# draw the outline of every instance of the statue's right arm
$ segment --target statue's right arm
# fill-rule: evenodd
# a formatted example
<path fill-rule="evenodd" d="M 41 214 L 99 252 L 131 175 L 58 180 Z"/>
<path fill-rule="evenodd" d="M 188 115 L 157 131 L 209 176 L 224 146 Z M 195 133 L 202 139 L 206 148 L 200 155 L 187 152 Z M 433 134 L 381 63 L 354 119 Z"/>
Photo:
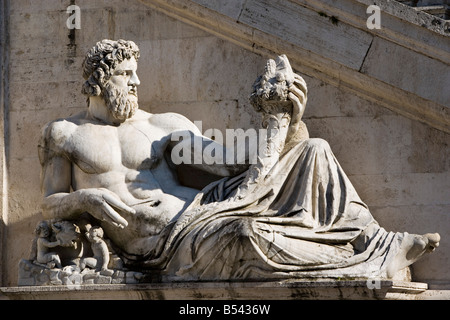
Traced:
<path fill-rule="evenodd" d="M 44 218 L 49 219 L 55 218 L 66 219 L 76 219 L 82 212 L 87 212 L 96 218 L 102 220 L 107 221 L 119 227 L 125 227 L 129 223 L 117 212 L 124 211 L 135 213 L 133 209 L 124 204 L 116 194 L 104 188 L 89 188 L 76 190 L 71 192 L 72 178 L 72 168 L 73 164 L 64 152 L 62 147 L 64 139 L 61 135 L 61 130 L 54 130 L 54 124 L 50 124 L 44 128 L 42 136 L 39 145 L 39 157 L 41 164 L 41 187 L 43 195 L 42 211 Z"/>
<path fill-rule="evenodd" d="M 39 157 L 41 165 L 41 190 L 44 198 L 43 199 L 42 207 L 44 218 L 49 219 L 55 218 L 68 219 L 76 218 L 79 214 L 83 212 L 82 204 L 79 193 L 76 192 L 70 193 L 71 187 L 71 163 L 68 158 L 64 156 L 63 148 L 63 144 L 57 142 L 64 140 L 62 124 L 55 122 L 51 122 L 44 127 L 38 147 Z"/>
<path fill-rule="evenodd" d="M 60 240 L 57 240 L 53 242 L 50 241 L 45 239 L 40 239 L 42 240 L 42 244 L 46 247 L 49 248 L 53 248 L 61 245 L 61 244 Z"/>

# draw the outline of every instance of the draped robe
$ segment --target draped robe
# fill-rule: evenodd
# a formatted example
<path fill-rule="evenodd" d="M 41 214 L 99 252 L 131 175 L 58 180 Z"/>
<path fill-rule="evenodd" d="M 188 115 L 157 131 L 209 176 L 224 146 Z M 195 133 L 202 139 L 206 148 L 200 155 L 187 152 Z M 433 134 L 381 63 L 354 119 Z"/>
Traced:
<path fill-rule="evenodd" d="M 281 156 L 270 172 L 244 190 L 245 194 L 239 189 L 249 172 L 233 177 L 227 177 L 206 186 L 183 213 L 160 233 L 157 244 L 153 250 L 136 261 L 128 261 L 159 273 L 163 279 L 173 281 L 225 280 L 299 278 L 336 277 L 385 277 L 387 265 L 399 250 L 404 234 L 388 232 L 379 226 L 372 216 L 367 206 L 363 203 L 333 154 L 327 142 L 321 139 L 305 139 Z"/>

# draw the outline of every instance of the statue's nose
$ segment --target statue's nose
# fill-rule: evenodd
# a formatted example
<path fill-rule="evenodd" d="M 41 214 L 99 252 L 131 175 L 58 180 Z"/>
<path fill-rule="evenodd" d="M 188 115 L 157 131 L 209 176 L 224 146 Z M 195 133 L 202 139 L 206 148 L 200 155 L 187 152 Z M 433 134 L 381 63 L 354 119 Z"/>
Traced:
<path fill-rule="evenodd" d="M 140 82 L 139 77 L 138 77 L 136 72 L 133 72 L 131 76 L 129 81 L 129 85 L 135 86 L 139 86 L 140 84 Z"/>

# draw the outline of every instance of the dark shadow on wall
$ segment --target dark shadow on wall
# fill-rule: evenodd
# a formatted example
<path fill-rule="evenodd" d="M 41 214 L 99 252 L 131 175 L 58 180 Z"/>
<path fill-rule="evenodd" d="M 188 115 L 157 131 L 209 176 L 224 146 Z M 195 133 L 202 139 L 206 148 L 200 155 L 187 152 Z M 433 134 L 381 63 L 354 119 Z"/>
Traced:
<path fill-rule="evenodd" d="M 34 231 L 36 226 L 39 221 L 43 220 L 42 214 L 40 212 L 36 212 L 29 216 L 17 222 L 5 224 L 3 220 L 0 221 L 1 243 L 0 249 L 1 263 L 0 267 L 1 281 L 0 286 L 6 287 L 9 286 L 17 286 L 19 266 L 20 259 L 28 259 L 30 255 L 32 243 L 35 236 Z"/>

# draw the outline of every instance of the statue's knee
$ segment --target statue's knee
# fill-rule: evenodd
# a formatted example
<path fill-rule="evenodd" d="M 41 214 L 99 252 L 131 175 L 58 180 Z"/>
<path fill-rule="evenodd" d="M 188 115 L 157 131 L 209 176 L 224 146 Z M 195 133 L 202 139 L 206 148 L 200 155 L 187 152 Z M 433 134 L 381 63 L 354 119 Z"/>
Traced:
<path fill-rule="evenodd" d="M 252 233 L 253 228 L 252 227 L 252 223 L 251 219 L 245 218 L 241 217 L 243 218 L 238 218 L 233 221 L 230 225 L 230 229 L 234 235 L 240 238 L 248 238 Z"/>
<path fill-rule="evenodd" d="M 330 147 L 327 141 L 323 139 L 319 138 L 310 138 L 312 139 L 308 139 L 306 142 L 308 148 L 313 149 L 317 151 L 326 151 L 330 150 Z"/>

